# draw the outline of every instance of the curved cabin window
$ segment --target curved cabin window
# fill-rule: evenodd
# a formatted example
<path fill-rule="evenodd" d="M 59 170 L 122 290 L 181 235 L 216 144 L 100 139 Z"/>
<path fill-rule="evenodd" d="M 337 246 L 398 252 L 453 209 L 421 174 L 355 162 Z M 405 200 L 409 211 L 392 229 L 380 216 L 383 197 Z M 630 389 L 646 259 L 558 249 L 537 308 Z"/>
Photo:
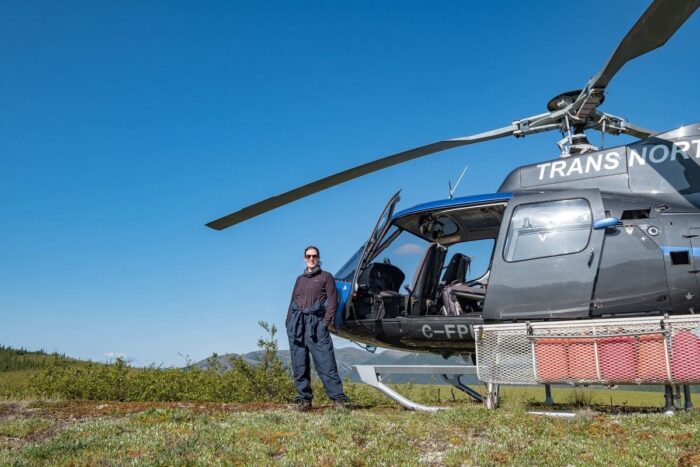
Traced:
<path fill-rule="evenodd" d="M 503 254 L 506 261 L 511 262 L 576 253 L 581 251 L 587 246 L 590 236 L 592 221 L 591 209 L 587 201 L 583 199 L 571 199 L 529 204 L 519 206 L 514 210 L 510 223 Z"/>

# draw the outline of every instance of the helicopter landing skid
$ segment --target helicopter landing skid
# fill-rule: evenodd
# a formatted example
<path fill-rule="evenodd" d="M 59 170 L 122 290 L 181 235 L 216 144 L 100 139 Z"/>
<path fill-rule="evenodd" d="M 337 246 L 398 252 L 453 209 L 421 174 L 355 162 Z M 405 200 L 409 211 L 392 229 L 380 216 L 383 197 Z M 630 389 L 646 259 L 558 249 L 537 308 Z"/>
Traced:
<path fill-rule="evenodd" d="M 462 383 L 459 379 L 465 375 L 476 375 L 476 366 L 444 365 L 355 365 L 354 367 L 362 382 L 375 388 L 405 408 L 411 410 L 433 412 L 446 409 L 446 407 L 428 406 L 417 403 L 405 397 L 380 381 L 382 374 L 409 374 L 413 375 L 426 374 L 440 374 L 448 382 L 479 402 L 483 402 L 483 397 L 477 392 Z"/>
<path fill-rule="evenodd" d="M 449 365 L 445 366 L 437 365 L 353 365 L 362 382 L 375 388 L 408 410 L 432 412 L 447 409 L 447 407 L 428 406 L 417 403 L 407 398 L 385 384 L 381 380 L 381 374 L 440 374 L 445 381 L 464 392 L 479 403 L 484 403 L 487 409 L 497 409 L 499 400 L 500 384 L 496 383 L 486 383 L 486 396 L 483 395 L 461 382 L 461 376 L 476 374 L 476 366 L 469 366 Z M 538 412 L 529 412 L 535 415 L 540 415 L 560 417 L 572 417 L 576 414 L 565 412 L 556 412 L 540 411 Z M 547 397 L 546 404 L 552 405 L 552 401 L 550 385 L 545 385 Z"/>

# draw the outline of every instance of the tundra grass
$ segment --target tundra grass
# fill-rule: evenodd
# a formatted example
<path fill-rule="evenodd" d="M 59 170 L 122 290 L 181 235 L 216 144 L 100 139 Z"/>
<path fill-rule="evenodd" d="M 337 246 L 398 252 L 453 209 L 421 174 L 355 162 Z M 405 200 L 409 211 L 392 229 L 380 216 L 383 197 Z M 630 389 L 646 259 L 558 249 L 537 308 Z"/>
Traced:
<path fill-rule="evenodd" d="M 401 410 L 394 406 L 362 408 L 351 410 L 320 407 L 309 413 L 299 413 L 282 405 L 246 405 L 166 403 L 28 402 L 0 403 L 0 465 L 68 465 L 119 464 L 162 465 L 206 464 L 285 465 L 493 465 L 500 464 L 523 465 L 693 465 L 700 462 L 700 413 L 691 411 L 671 417 L 641 413 L 613 415 L 584 411 L 575 420 L 534 416 L 518 407 L 488 411 L 478 404 L 455 403 L 453 408 L 436 413 L 420 413 Z"/>

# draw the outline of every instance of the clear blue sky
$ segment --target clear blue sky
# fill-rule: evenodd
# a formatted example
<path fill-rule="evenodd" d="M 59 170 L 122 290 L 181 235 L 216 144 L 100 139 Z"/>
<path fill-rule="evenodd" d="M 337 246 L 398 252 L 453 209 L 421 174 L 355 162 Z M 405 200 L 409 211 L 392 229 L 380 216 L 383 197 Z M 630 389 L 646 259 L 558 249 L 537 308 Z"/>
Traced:
<path fill-rule="evenodd" d="M 302 250 L 309 242 L 320 246 L 325 268 L 334 273 L 366 237 L 386 199 L 402 187 L 402 208 L 447 196 L 447 180 L 455 181 L 465 164 L 470 166 L 457 195 L 492 193 L 514 166 L 557 157 L 557 133 L 501 140 L 434 155 L 336 187 L 223 232 L 206 229 L 203 224 L 253 202 L 374 158 L 440 139 L 484 131 L 545 110 L 546 101 L 560 92 L 580 88 L 603 64 L 649 1 L 593 1 L 583 4 L 550 0 L 533 2 L 377 1 L 66 2 L 6 1 L 0 3 L 0 312 L 0 343 L 103 361 L 120 353 L 138 364 L 181 365 L 180 353 L 197 360 L 213 353 L 252 351 L 261 332 L 256 323 L 262 319 L 282 326 L 294 278 L 303 269 Z M 662 48 L 626 65 L 609 87 L 603 110 L 660 131 L 700 120 L 699 13 Z"/>

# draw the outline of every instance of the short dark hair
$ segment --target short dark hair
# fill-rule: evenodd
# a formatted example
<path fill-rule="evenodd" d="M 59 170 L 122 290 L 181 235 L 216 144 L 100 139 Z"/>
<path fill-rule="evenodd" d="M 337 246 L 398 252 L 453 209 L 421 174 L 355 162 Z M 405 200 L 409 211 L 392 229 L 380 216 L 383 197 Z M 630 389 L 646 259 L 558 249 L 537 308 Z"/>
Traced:
<path fill-rule="evenodd" d="M 320 260 L 321 253 L 320 255 L 320 251 L 316 246 L 312 245 L 310 245 L 306 247 L 304 251 L 304 255 L 306 256 L 307 251 L 311 249 L 317 250 L 316 251 Z"/>

